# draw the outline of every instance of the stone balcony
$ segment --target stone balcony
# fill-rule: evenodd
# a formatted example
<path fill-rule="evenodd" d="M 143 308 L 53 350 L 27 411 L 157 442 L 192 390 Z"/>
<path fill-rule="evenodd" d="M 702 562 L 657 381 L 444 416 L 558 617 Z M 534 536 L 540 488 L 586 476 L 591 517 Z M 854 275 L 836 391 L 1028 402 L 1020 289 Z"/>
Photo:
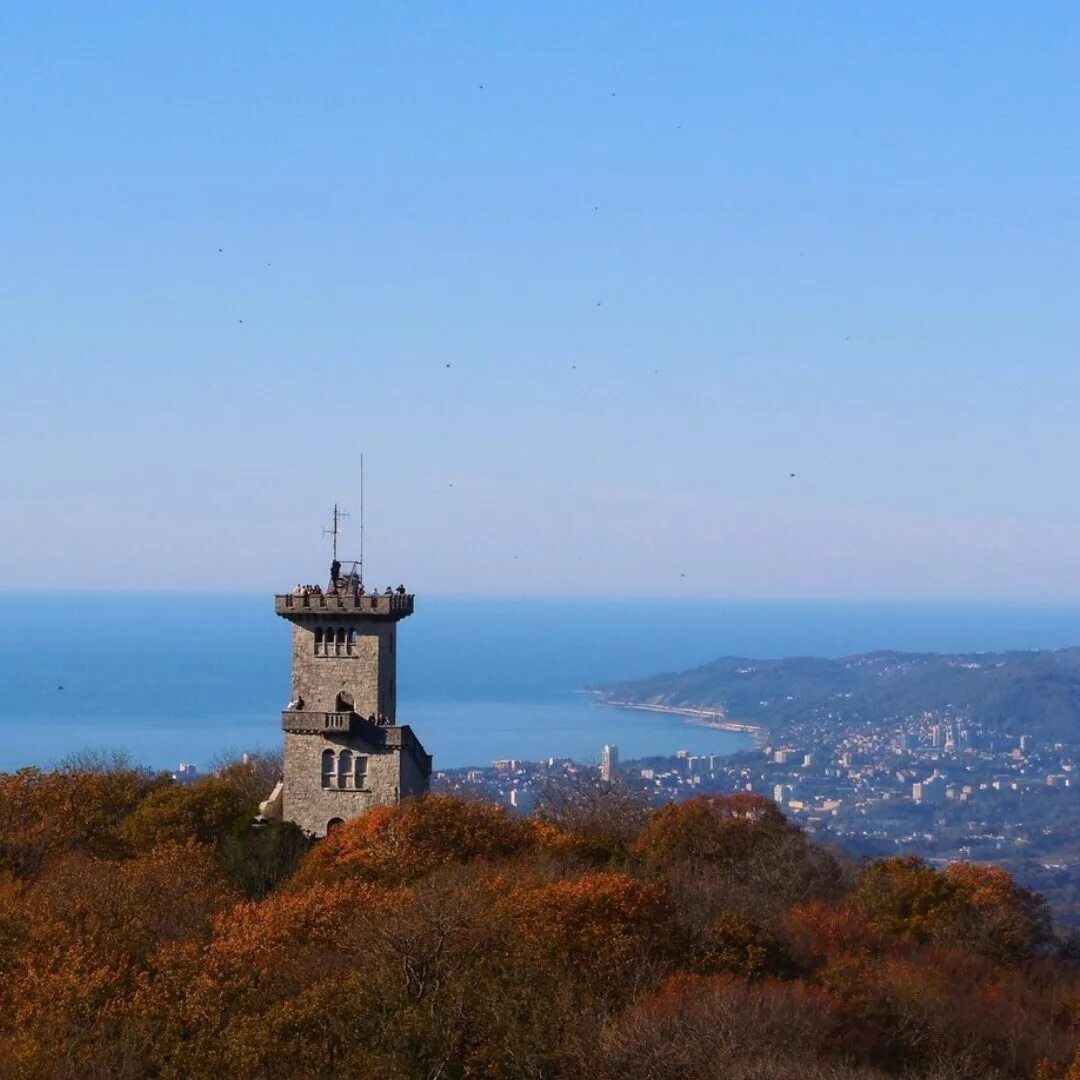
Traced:
<path fill-rule="evenodd" d="M 357 595 L 352 592 L 303 594 L 275 594 L 275 613 L 280 616 L 290 618 L 309 616 L 357 616 L 396 620 L 412 615 L 414 608 L 414 594 L 369 594 Z"/>
<path fill-rule="evenodd" d="M 362 724 L 368 725 L 368 721 L 364 720 L 355 712 L 324 712 L 300 710 L 283 710 L 282 715 L 282 727 L 286 732 L 309 734 L 350 734 Z"/>
<path fill-rule="evenodd" d="M 374 723 L 354 712 L 325 712 L 287 709 L 282 712 L 282 727 L 285 732 L 294 734 L 359 736 L 361 742 L 373 752 L 407 751 L 413 755 L 423 775 L 429 776 L 432 768 L 432 760 L 408 725 L 381 723 Z"/>

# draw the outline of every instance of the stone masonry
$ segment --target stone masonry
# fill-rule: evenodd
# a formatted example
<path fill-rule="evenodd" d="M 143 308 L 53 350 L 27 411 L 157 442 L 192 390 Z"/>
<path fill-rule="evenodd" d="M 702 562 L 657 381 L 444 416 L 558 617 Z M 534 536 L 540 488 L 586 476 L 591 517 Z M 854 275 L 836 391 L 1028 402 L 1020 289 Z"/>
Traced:
<path fill-rule="evenodd" d="M 292 700 L 281 716 L 284 735 L 284 779 L 282 816 L 315 836 L 323 836 L 330 828 L 375 806 L 396 803 L 406 797 L 427 793 L 432 760 L 408 726 L 396 724 L 396 628 L 399 620 L 413 613 L 413 595 L 362 595 L 353 587 L 332 587 L 325 593 L 314 591 L 275 596 L 275 612 L 292 623 Z"/>

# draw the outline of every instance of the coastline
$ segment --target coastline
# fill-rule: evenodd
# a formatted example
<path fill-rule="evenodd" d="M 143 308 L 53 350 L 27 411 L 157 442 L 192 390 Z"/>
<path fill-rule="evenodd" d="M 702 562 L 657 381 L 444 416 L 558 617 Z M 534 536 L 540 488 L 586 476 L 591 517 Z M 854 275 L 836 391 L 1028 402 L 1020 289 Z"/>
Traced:
<path fill-rule="evenodd" d="M 736 733 L 747 734 L 753 737 L 755 744 L 760 745 L 765 741 L 767 734 L 766 729 L 758 725 L 727 719 L 722 711 L 714 709 L 706 709 L 687 706 L 671 706 L 621 701 L 612 699 L 603 699 L 595 703 L 599 705 L 615 708 L 664 713 L 679 716 L 697 725 Z"/>

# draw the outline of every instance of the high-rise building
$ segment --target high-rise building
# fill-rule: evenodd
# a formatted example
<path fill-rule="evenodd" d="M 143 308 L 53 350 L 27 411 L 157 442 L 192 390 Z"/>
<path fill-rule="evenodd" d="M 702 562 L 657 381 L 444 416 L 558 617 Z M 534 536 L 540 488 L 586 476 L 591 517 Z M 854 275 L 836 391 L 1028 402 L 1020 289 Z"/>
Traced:
<path fill-rule="evenodd" d="M 606 782 L 611 782 L 617 774 L 618 768 L 618 748 L 614 745 L 605 745 L 602 750 L 600 771 L 602 780 Z"/>

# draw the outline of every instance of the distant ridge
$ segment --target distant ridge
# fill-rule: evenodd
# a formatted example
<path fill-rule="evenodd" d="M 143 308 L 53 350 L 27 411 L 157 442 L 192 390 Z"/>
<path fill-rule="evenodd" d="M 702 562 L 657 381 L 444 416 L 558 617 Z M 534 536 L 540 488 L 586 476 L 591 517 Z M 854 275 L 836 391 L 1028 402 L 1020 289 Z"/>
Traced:
<path fill-rule="evenodd" d="M 1080 646 L 1054 650 L 943 654 L 881 651 L 832 659 L 801 657 L 765 660 L 728 656 L 683 672 L 660 674 L 632 681 L 590 687 L 606 701 L 721 711 L 728 719 L 775 732 L 820 710 L 840 712 L 849 720 L 863 716 L 868 720 L 947 708 L 992 730 L 1024 732 L 1049 741 L 1076 741 L 1080 730 Z"/>

